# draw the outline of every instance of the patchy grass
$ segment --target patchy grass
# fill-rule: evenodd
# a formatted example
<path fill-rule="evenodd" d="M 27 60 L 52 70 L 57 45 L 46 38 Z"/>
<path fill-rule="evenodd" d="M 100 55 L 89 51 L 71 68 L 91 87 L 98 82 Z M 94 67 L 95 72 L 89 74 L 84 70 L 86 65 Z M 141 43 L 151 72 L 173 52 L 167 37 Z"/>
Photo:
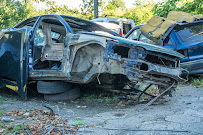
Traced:
<path fill-rule="evenodd" d="M 201 79 L 194 79 L 193 81 L 194 85 L 198 86 L 203 87 L 203 78 L 199 78 Z"/>
<path fill-rule="evenodd" d="M 26 127 L 26 125 L 18 125 L 14 126 L 8 126 L 4 132 L 5 134 L 9 134 L 13 133 L 17 131 L 23 131 Z"/>
<path fill-rule="evenodd" d="M 4 111 L 0 111 L 0 117 L 4 115 L 5 112 Z"/>
<path fill-rule="evenodd" d="M 115 103 L 119 102 L 118 97 L 119 96 L 114 96 L 113 99 L 114 104 Z"/>
<path fill-rule="evenodd" d="M 84 97 L 84 99 L 89 102 L 92 102 L 93 99 L 97 99 L 98 97 L 96 95 L 92 94 L 90 95 L 86 94 L 82 96 Z"/>
<path fill-rule="evenodd" d="M 103 125 L 107 123 L 106 119 L 105 121 L 99 123 L 99 125 L 103 126 Z"/>
<path fill-rule="evenodd" d="M 99 94 L 98 98 L 103 98 L 105 96 L 103 94 Z"/>
<path fill-rule="evenodd" d="M 92 94 L 88 96 L 86 96 L 86 99 L 97 99 L 97 96 L 93 94 Z"/>
<path fill-rule="evenodd" d="M 142 122 L 142 123 L 147 122 L 150 120 L 148 119 L 144 119 L 143 117 Z"/>
<path fill-rule="evenodd" d="M 110 104 L 111 102 L 111 100 L 107 97 L 105 97 L 105 102 L 106 104 Z"/>
<path fill-rule="evenodd" d="M 19 96 L 18 98 L 16 97 L 15 97 L 11 99 L 13 100 L 11 101 L 15 101 L 14 102 L 19 100 Z"/>
<path fill-rule="evenodd" d="M 98 101 L 99 103 L 103 103 L 103 99 L 98 99 Z"/>
<path fill-rule="evenodd" d="M 2 103 L 7 99 L 4 97 L 0 96 L 0 104 L 4 104 Z"/>
<path fill-rule="evenodd" d="M 116 103 L 116 102 L 118 98 L 118 96 L 111 93 L 108 93 L 108 94 L 105 92 L 98 94 L 91 94 L 87 95 L 89 94 L 85 94 L 83 95 L 83 99 L 84 99 L 89 102 L 92 102 L 93 99 L 95 99 L 94 102 L 96 99 L 97 102 L 102 103 L 108 104 L 115 103 Z"/>
<path fill-rule="evenodd" d="M 81 120 L 75 120 L 75 122 L 71 125 L 76 126 L 81 126 L 86 124 Z"/>
<path fill-rule="evenodd" d="M 203 88 L 203 75 L 199 75 L 201 76 L 192 76 L 191 78 L 187 83 L 187 84 L 198 87 Z"/>
<path fill-rule="evenodd" d="M 6 124 L 4 123 L 6 122 L 0 122 L 0 129 L 4 128 Z"/>

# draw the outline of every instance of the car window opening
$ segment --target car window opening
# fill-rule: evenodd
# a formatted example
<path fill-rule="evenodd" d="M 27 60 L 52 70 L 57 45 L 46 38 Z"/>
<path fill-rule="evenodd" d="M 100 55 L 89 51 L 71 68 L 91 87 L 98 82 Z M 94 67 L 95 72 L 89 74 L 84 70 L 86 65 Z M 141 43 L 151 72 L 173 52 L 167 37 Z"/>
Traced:
<path fill-rule="evenodd" d="M 36 31 L 34 39 L 34 59 L 33 66 L 34 70 L 60 70 L 61 66 L 62 56 L 63 58 L 64 42 L 64 38 L 66 34 L 66 30 L 63 24 L 59 21 L 55 19 L 43 19 Z"/>
<path fill-rule="evenodd" d="M 173 43 L 170 37 L 171 36 L 167 36 L 165 40 L 164 41 L 164 45 L 173 45 Z"/>
<path fill-rule="evenodd" d="M 126 34 L 132 29 L 131 24 L 123 23 L 123 34 Z"/>
<path fill-rule="evenodd" d="M 141 33 L 140 29 L 137 29 L 133 31 L 128 37 L 128 39 L 137 40 L 138 40 Z"/>
<path fill-rule="evenodd" d="M 184 26 L 178 26 L 175 30 L 176 33 L 182 42 L 182 43 L 186 43 L 199 42 L 203 40 L 203 23 L 197 23 L 196 25 L 192 25 L 192 24 Z"/>
<path fill-rule="evenodd" d="M 155 44 L 155 42 L 149 39 L 142 34 L 141 33 L 139 41 L 152 44 Z"/>

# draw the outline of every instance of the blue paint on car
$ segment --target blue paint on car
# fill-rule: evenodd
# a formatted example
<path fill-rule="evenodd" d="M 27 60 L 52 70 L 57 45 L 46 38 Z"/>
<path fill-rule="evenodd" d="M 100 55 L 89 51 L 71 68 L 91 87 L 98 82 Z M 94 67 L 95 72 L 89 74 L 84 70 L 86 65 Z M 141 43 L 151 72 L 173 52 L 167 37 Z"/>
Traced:
<path fill-rule="evenodd" d="M 154 44 L 158 45 L 162 42 L 162 47 L 169 49 L 174 50 L 184 55 L 185 57 L 180 60 L 181 64 L 182 67 L 188 70 L 190 74 L 202 74 L 203 72 L 203 21 L 201 20 L 198 21 L 190 23 L 182 23 L 182 25 L 175 25 L 170 32 L 167 33 L 167 31 L 163 37 L 165 37 L 164 41 L 160 41 L 158 44 L 158 42 L 154 42 Z M 135 31 L 140 31 L 140 27 L 144 25 L 145 24 L 141 24 L 132 29 L 126 36 L 125 38 L 130 38 L 132 34 L 133 35 Z M 138 39 L 134 39 L 138 41 L 147 42 L 142 40 L 140 37 L 143 36 L 141 31 Z M 149 39 L 148 39 L 147 41 L 152 41 Z M 168 40 L 167 42 L 165 41 Z"/>

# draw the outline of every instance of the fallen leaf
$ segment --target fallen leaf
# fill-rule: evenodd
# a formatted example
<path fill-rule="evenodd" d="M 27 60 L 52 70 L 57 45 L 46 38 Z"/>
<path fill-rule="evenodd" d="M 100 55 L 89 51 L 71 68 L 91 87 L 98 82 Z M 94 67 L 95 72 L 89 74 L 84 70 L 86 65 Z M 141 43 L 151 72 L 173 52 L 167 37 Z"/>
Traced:
<path fill-rule="evenodd" d="M 118 105 L 122 105 L 123 103 L 121 100 L 118 104 Z"/>
<path fill-rule="evenodd" d="M 20 116 L 26 113 L 24 112 L 20 112 L 16 115 Z"/>
<path fill-rule="evenodd" d="M 13 128 L 14 127 L 9 127 L 8 130 L 12 130 Z"/>

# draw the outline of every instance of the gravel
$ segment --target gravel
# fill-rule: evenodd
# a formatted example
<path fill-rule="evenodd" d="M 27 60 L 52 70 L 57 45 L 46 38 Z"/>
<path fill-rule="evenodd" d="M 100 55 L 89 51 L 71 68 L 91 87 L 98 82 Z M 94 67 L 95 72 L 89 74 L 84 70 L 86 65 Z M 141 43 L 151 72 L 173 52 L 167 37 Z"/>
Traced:
<path fill-rule="evenodd" d="M 178 87 L 175 96 L 171 98 L 167 97 L 163 100 L 158 102 L 154 105 L 149 106 L 143 110 L 144 104 L 132 105 L 116 105 L 116 103 L 107 104 L 99 102 L 98 99 L 94 99 L 88 100 L 83 98 L 75 101 L 67 102 L 48 102 L 43 100 L 43 96 L 38 94 L 34 95 L 29 95 L 29 101 L 23 101 L 17 97 L 19 96 L 12 92 L 3 90 L 0 94 L 1 96 L 6 98 L 0 106 L 0 110 L 6 112 L 14 110 L 20 110 L 20 111 L 36 109 L 41 108 L 47 110 L 41 104 L 45 104 L 51 107 L 55 113 L 61 115 L 65 120 L 66 118 L 71 126 L 75 120 L 79 119 L 84 122 L 86 126 L 89 125 L 96 125 L 88 128 L 84 127 L 80 127 L 77 134 L 86 135 L 135 135 L 144 135 L 148 134 L 157 135 L 163 135 L 167 134 L 171 135 L 185 135 L 192 134 L 196 135 L 203 134 L 203 88 L 198 88 L 191 86 L 182 86 Z M 19 122 L 19 118 L 12 123 Z M 23 121 L 28 123 L 30 121 Z"/>

